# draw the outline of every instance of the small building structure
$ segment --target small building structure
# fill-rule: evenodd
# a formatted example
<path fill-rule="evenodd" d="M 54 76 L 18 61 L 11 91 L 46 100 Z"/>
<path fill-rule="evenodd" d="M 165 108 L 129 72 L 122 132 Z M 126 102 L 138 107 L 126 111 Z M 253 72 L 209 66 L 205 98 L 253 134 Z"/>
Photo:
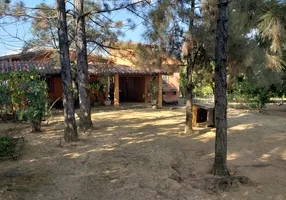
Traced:
<path fill-rule="evenodd" d="M 98 102 L 103 105 L 105 99 L 111 99 L 114 106 L 118 107 L 121 102 L 143 102 L 147 103 L 154 99 L 153 94 L 150 94 L 150 87 L 154 85 L 157 89 L 156 98 L 158 108 L 162 108 L 163 102 L 170 103 L 177 103 L 179 99 L 179 75 L 178 71 L 153 67 L 136 66 L 127 60 L 126 59 L 111 57 L 113 58 L 94 55 L 88 55 L 89 69 L 89 81 L 90 85 L 95 85 L 103 87 L 94 92 L 92 88 L 89 89 L 91 103 Z M 49 96 L 52 102 L 61 99 L 62 93 L 61 70 L 59 64 L 53 58 L 55 50 L 40 50 L 42 51 L 28 52 L 23 54 L 9 55 L 0 57 L 0 73 L 22 72 L 26 71 L 35 70 L 46 79 L 49 90 Z M 71 61 L 75 61 L 75 55 L 74 51 L 71 51 Z M 106 80 L 103 85 L 102 79 Z"/>

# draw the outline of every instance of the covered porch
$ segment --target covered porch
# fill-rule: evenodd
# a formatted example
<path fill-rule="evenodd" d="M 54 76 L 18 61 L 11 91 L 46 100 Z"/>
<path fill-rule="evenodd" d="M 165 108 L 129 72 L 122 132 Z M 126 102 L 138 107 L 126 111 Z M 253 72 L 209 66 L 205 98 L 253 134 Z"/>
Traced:
<path fill-rule="evenodd" d="M 114 81 L 112 85 L 114 85 L 113 97 L 113 103 L 114 107 L 119 107 L 121 101 L 124 102 L 143 102 L 148 103 L 152 100 L 150 96 L 149 95 L 149 91 L 148 91 L 150 84 L 151 80 L 155 77 L 156 81 L 157 92 L 156 103 L 157 108 L 162 108 L 162 74 L 158 74 L 154 76 L 121 76 L 117 74 L 113 76 L 113 81 Z"/>
<path fill-rule="evenodd" d="M 98 76 L 99 78 L 104 76 L 108 78 L 108 82 L 105 87 L 104 99 L 110 99 L 114 107 L 118 108 L 122 102 L 150 103 L 158 108 L 162 108 L 162 103 L 163 99 L 162 88 L 163 83 L 162 79 L 162 75 L 166 75 L 169 73 L 163 70 L 157 69 L 145 69 L 135 68 L 127 66 L 121 65 L 90 65 L 89 70 L 90 74 Z M 150 94 L 150 90 L 153 88 L 156 88 L 156 94 Z"/>

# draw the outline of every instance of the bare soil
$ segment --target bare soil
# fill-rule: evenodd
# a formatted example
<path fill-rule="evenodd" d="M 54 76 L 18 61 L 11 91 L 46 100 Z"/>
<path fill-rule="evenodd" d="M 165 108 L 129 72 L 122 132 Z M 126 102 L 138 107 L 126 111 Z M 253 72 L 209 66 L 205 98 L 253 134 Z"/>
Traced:
<path fill-rule="evenodd" d="M 80 141 L 73 144 L 68 144 L 62 141 L 63 131 L 63 119 L 60 114 L 54 116 L 48 125 L 43 126 L 43 132 L 38 134 L 30 134 L 28 126 L 23 124 L 0 124 L 0 135 L 13 134 L 25 137 L 25 145 L 22 151 L 22 158 L 18 161 L 8 161 L 0 162 L 0 200 L 32 200 L 36 199 L 43 200 L 166 200 L 248 199 L 255 200 L 281 200 L 286 199 L 286 106 L 270 106 L 267 111 L 260 113 L 252 111 L 229 109 L 228 114 L 229 119 L 228 124 L 228 166 L 232 175 L 237 176 L 246 176 L 251 180 L 251 184 L 242 184 L 238 181 L 234 183 L 223 191 L 216 191 L 215 184 L 216 178 L 209 173 L 213 165 L 215 129 L 199 127 L 194 135 L 183 135 L 185 117 L 184 109 L 173 109 L 165 108 L 161 110 L 147 108 L 143 109 L 111 110 L 100 111 L 94 108 L 92 116 L 94 125 L 94 129 L 80 135 Z"/>

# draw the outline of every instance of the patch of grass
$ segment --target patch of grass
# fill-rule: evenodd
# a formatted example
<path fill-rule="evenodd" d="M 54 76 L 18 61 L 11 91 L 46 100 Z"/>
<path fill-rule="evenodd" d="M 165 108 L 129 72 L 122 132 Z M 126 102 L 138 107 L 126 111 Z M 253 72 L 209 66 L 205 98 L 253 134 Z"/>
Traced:
<path fill-rule="evenodd" d="M 16 148 L 16 144 L 13 140 L 12 138 L 6 137 L 0 137 L 0 157 L 4 157 L 11 156 L 14 154 Z"/>

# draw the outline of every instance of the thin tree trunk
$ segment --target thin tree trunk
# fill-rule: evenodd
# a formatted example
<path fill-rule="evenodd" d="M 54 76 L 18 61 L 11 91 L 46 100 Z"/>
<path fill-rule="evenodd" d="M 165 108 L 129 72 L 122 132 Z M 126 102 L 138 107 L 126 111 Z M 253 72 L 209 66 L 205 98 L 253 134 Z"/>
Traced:
<path fill-rule="evenodd" d="M 85 25 L 85 19 L 83 15 L 82 17 L 84 0 L 74 0 L 75 20 L 76 31 L 75 35 L 76 45 L 77 65 L 78 81 L 79 103 L 80 109 L 80 125 L 81 127 L 84 131 L 92 127 L 91 114 L 90 99 L 86 87 L 88 83 L 88 68 L 86 40 Z"/>
<path fill-rule="evenodd" d="M 192 102 L 193 98 L 192 93 L 193 89 L 192 72 L 192 68 L 191 61 L 188 61 L 187 64 L 187 80 L 188 80 L 186 88 L 186 116 L 185 133 L 187 134 L 191 134 L 193 132 L 192 119 Z"/>
<path fill-rule="evenodd" d="M 41 120 L 31 120 L 30 123 L 30 132 L 32 133 L 41 132 Z"/>
<path fill-rule="evenodd" d="M 75 118 L 74 101 L 72 87 L 72 76 L 70 62 L 69 49 L 69 45 L 67 29 L 66 15 L 65 0 L 57 0 L 57 11 L 59 23 L 58 26 L 59 43 L 60 51 L 60 55 L 61 73 L 63 92 L 63 99 L 65 126 L 64 134 L 64 138 L 66 142 L 73 142 L 78 140 L 77 128 Z"/>
<path fill-rule="evenodd" d="M 189 34 L 190 34 L 187 42 L 189 43 L 188 46 L 189 46 L 188 50 L 187 63 L 187 78 L 186 95 L 186 115 L 185 132 L 186 134 L 190 134 L 193 132 L 192 119 L 192 104 L 193 96 L 192 98 L 193 84 L 192 75 L 194 66 L 193 51 L 194 44 L 193 43 L 193 29 L 195 14 L 195 0 L 192 0 L 191 3 L 190 23 L 189 26 Z"/>
<path fill-rule="evenodd" d="M 228 25 L 227 10 L 227 5 L 229 0 L 219 0 L 218 5 L 219 11 L 217 23 L 216 38 L 215 68 L 215 106 L 216 128 L 215 151 L 215 158 L 214 162 L 213 171 L 214 175 L 218 175 L 223 176 L 229 175 L 226 162 L 227 154 L 227 102 L 226 91 L 227 87 L 226 76 L 227 54 Z"/>

